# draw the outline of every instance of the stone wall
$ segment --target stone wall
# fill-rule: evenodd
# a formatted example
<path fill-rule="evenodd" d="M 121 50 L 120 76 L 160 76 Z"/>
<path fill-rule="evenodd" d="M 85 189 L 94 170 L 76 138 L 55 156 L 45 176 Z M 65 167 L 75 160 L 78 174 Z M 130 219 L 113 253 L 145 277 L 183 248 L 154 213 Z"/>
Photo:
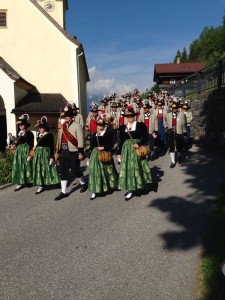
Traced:
<path fill-rule="evenodd" d="M 193 114 L 193 120 L 191 125 L 192 136 L 193 140 L 199 144 L 212 148 L 225 149 L 225 87 L 221 87 L 223 88 L 202 92 L 191 97 L 185 97 L 191 100 L 190 102 L 191 110 Z"/>

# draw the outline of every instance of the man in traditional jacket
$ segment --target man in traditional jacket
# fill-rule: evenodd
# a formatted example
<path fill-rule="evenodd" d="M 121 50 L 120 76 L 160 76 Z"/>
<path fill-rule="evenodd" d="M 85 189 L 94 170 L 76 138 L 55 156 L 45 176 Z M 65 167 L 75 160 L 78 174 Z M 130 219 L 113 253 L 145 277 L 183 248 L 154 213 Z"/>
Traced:
<path fill-rule="evenodd" d="M 187 133 L 187 126 L 186 117 L 184 113 L 178 111 L 178 105 L 177 103 L 173 103 L 171 107 L 172 111 L 167 114 L 166 123 L 167 121 L 166 127 L 168 135 L 168 143 L 170 152 L 171 162 L 170 168 L 174 168 L 176 164 L 175 155 L 175 150 L 177 150 L 178 158 L 178 163 L 181 163 L 182 161 L 181 155 L 182 151 L 183 141 L 184 137 L 186 137 Z"/>
<path fill-rule="evenodd" d="M 85 180 L 80 168 L 80 161 L 84 159 L 84 134 L 82 126 L 73 120 L 74 116 L 74 110 L 69 103 L 65 108 L 62 116 L 65 117 L 65 123 L 61 124 L 60 122 L 58 125 L 59 134 L 58 139 L 59 164 L 60 168 L 61 182 L 61 191 L 59 195 L 55 199 L 56 201 L 64 198 L 68 196 L 67 190 L 67 186 L 69 174 L 69 170 L 70 168 L 74 176 L 79 178 L 80 182 L 80 191 L 81 193 L 85 191 L 87 187 L 86 186 Z"/>
<path fill-rule="evenodd" d="M 79 113 L 79 107 L 78 109 L 75 103 L 73 105 L 72 103 L 72 108 L 74 111 L 74 121 L 82 126 L 82 128 L 84 128 L 84 124 L 83 115 Z"/>

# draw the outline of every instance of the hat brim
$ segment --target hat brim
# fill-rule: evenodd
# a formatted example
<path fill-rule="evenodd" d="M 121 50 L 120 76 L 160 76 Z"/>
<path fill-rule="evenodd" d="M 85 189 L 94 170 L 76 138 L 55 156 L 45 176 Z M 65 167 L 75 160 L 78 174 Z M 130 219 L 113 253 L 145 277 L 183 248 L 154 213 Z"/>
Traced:
<path fill-rule="evenodd" d="M 17 121 L 16 124 L 17 125 L 25 125 L 26 127 L 30 127 L 31 124 L 30 123 L 26 123 L 21 121 Z"/>
<path fill-rule="evenodd" d="M 105 126 L 106 124 L 106 122 L 102 122 L 104 123 L 96 123 L 98 127 L 99 126 Z"/>
<path fill-rule="evenodd" d="M 71 117 L 71 118 L 75 116 L 75 114 L 71 112 L 63 112 L 59 115 L 62 117 Z"/>
<path fill-rule="evenodd" d="M 134 117 L 138 114 L 137 113 L 134 113 L 130 114 L 124 114 L 124 117 Z"/>
<path fill-rule="evenodd" d="M 41 124 L 35 127 L 37 128 L 41 129 L 39 128 L 43 128 L 47 131 L 50 130 L 50 127 L 46 124 Z"/>

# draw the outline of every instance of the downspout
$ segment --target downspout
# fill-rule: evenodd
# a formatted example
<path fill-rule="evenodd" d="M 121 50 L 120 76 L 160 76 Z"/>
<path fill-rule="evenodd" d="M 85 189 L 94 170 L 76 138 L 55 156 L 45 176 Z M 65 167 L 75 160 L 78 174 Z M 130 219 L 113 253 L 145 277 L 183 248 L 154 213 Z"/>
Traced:
<path fill-rule="evenodd" d="M 77 64 L 78 68 L 77 66 L 78 76 L 78 99 L 79 107 L 81 107 L 80 91 L 80 70 L 79 57 L 80 57 L 84 54 L 82 51 L 81 53 L 77 55 Z"/>

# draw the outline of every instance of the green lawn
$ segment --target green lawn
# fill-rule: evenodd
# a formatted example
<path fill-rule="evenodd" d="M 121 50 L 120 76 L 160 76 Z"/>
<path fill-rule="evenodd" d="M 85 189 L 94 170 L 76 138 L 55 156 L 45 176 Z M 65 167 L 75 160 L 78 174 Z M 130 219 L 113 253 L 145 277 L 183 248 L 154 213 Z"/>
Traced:
<path fill-rule="evenodd" d="M 209 224 L 208 229 L 205 236 L 204 243 L 204 249 L 202 262 L 201 267 L 201 276 L 202 280 L 201 289 L 201 295 L 199 299 L 204 300 L 225 300 L 225 277 L 221 270 L 221 264 L 225 259 L 225 187 L 223 187 L 220 195 L 216 198 L 215 203 L 209 219 Z"/>

